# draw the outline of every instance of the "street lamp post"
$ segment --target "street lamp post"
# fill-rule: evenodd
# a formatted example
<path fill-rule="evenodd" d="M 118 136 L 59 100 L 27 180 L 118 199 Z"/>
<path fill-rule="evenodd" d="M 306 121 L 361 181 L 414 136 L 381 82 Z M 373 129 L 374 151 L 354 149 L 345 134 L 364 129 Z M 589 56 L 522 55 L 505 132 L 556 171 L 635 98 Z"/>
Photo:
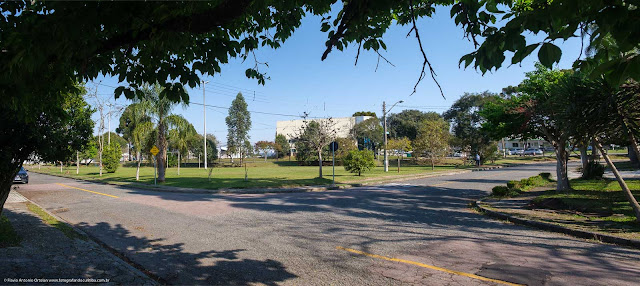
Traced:
<path fill-rule="evenodd" d="M 388 172 L 388 165 L 387 144 L 387 122 L 386 117 L 388 112 L 390 112 L 393 107 L 399 103 L 403 103 L 403 99 L 393 104 L 389 110 L 386 110 L 386 103 L 387 102 L 383 101 L 383 122 L 384 142 L 384 172 Z"/>

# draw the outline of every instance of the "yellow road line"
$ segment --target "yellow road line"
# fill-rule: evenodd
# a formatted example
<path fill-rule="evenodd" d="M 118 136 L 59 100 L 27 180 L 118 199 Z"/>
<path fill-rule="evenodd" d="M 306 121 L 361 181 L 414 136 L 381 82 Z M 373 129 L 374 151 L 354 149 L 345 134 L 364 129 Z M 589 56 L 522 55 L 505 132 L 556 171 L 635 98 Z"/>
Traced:
<path fill-rule="evenodd" d="M 117 196 L 111 195 L 98 192 L 93 191 L 80 188 L 67 185 L 59 183 L 56 183 L 56 184 L 61 186 L 75 189 L 83 191 L 92 193 L 97 194 L 114 198 L 120 198 Z"/>
<path fill-rule="evenodd" d="M 467 277 L 484 281 L 492 282 L 500 284 L 516 286 L 520 286 L 523 284 L 518 284 L 500 280 L 493 279 L 468 273 L 451 270 L 435 266 L 412 261 L 402 259 L 394 258 L 368 253 L 348 248 L 337 246 L 336 249 L 347 251 L 352 253 L 359 254 L 371 257 L 385 260 L 389 261 L 405 263 L 415 265 L 421 267 L 453 274 Z"/>

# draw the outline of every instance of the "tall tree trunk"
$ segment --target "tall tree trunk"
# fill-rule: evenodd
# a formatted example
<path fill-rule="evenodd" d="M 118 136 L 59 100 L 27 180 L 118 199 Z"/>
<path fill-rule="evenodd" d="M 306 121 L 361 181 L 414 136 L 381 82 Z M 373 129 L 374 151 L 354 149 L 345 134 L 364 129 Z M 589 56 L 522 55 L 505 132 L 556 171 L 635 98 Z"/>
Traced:
<path fill-rule="evenodd" d="M 570 189 L 570 185 L 568 177 L 567 167 L 567 163 L 568 155 L 564 144 L 559 144 L 556 148 L 556 155 L 557 163 L 556 170 L 557 182 L 556 191 L 564 191 Z"/>
<path fill-rule="evenodd" d="M 637 166 L 640 165 L 640 159 L 638 153 L 636 153 L 632 145 L 629 145 L 628 148 L 628 156 L 631 162 Z"/>
<path fill-rule="evenodd" d="M 157 163 L 158 175 L 157 182 L 164 182 L 165 180 L 166 163 L 167 149 L 167 144 L 165 132 L 166 130 L 166 126 L 164 122 L 160 122 L 158 125 L 158 138 L 157 140 L 158 146 L 157 146 L 160 151 L 156 157 Z M 158 121 L 164 120 L 163 118 Z"/>
<path fill-rule="evenodd" d="M 79 151 L 77 151 L 76 154 L 76 174 L 79 174 L 79 163 L 80 165 L 79 158 Z"/>
<path fill-rule="evenodd" d="M 180 151 L 178 149 L 178 167 L 177 165 L 178 171 L 178 175 L 180 175 L 180 171 L 181 157 Z"/>
<path fill-rule="evenodd" d="M 319 178 L 322 178 L 323 177 L 322 170 L 322 164 L 323 166 L 322 161 L 323 163 L 322 158 L 322 150 L 319 150 L 318 153 L 319 159 L 318 157 L 319 167 Z"/>
<path fill-rule="evenodd" d="M 0 215 L 2 214 L 4 205 L 7 199 L 12 187 L 13 181 L 19 170 L 22 165 L 22 163 L 27 157 L 26 155 L 24 158 L 16 159 L 10 158 L 9 162 L 2 161 L 0 165 Z M 4 160 L 7 157 L 3 157 Z"/>
<path fill-rule="evenodd" d="M 264 152 L 265 160 L 265 164 L 267 161 L 267 151 Z"/>
<path fill-rule="evenodd" d="M 608 155 L 604 150 L 600 142 L 595 140 L 597 147 L 600 151 L 604 158 L 607 164 L 613 173 L 617 180 L 622 190 L 630 204 L 633 210 L 636 217 L 636 221 L 640 223 L 640 206 L 639 204 L 633 195 L 631 191 L 622 177 L 613 163 L 610 159 Z"/>
<path fill-rule="evenodd" d="M 628 131 L 628 135 L 630 143 L 630 145 L 628 148 L 628 152 L 631 162 L 637 166 L 640 166 L 640 158 L 639 160 L 640 154 L 640 148 L 636 139 L 634 135 L 631 131 Z"/>
<path fill-rule="evenodd" d="M 398 156 L 398 163 L 397 161 L 398 165 L 398 170 L 397 170 L 399 174 L 400 170 L 400 156 Z"/>
<path fill-rule="evenodd" d="M 434 158 L 431 158 L 432 171 L 433 170 L 435 169 L 435 165 Z"/>
<path fill-rule="evenodd" d="M 580 145 L 579 147 L 581 163 L 583 172 L 584 175 L 584 170 L 586 170 L 589 160 L 589 158 L 586 145 Z"/>
<path fill-rule="evenodd" d="M 63 163 L 64 162 L 60 161 L 60 173 L 63 173 Z"/>
<path fill-rule="evenodd" d="M 140 151 L 137 151 L 136 154 L 137 164 L 136 177 L 136 181 L 140 180 L 139 179 L 139 175 L 141 160 L 141 156 Z"/>
<path fill-rule="evenodd" d="M 99 161 L 100 159 L 99 166 L 99 175 L 102 176 L 103 171 L 102 156 L 102 151 L 99 151 Z"/>

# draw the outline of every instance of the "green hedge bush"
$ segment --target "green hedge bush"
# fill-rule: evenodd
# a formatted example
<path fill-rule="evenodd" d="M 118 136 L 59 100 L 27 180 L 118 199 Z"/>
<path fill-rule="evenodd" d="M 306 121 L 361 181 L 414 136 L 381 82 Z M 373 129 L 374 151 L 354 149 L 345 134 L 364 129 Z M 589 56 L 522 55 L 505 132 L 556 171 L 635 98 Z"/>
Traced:
<path fill-rule="evenodd" d="M 502 197 L 508 195 L 510 192 L 510 188 L 509 188 L 505 186 L 496 186 L 492 188 L 492 195 L 495 196 Z"/>
<path fill-rule="evenodd" d="M 120 165 L 120 161 L 122 154 L 120 145 L 114 141 L 104 147 L 103 160 L 103 166 L 105 171 L 109 173 L 114 173 Z"/>

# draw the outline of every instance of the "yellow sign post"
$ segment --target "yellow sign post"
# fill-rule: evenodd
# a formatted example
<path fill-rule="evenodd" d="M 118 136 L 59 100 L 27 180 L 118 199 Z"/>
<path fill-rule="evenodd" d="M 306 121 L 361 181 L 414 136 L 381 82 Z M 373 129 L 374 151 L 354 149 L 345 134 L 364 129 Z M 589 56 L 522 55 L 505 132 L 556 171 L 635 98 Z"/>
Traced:
<path fill-rule="evenodd" d="M 157 183 L 157 161 L 156 156 L 159 152 L 159 149 L 154 145 L 150 150 L 151 153 L 154 157 L 154 185 L 158 184 Z"/>

